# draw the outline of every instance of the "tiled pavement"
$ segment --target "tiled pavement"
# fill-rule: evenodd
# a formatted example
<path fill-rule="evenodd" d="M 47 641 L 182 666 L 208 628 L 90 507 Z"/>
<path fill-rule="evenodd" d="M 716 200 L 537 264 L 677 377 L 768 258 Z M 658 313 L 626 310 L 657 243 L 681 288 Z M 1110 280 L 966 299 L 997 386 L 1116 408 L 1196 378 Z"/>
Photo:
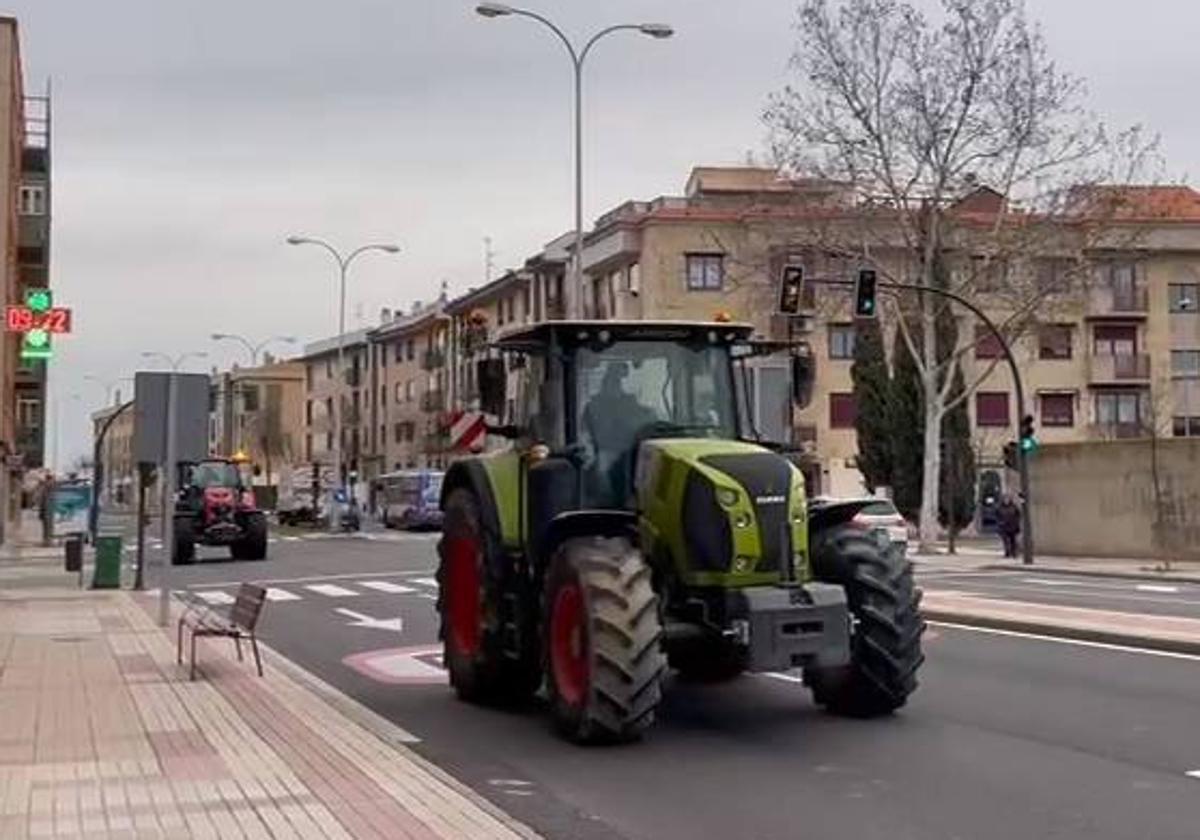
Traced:
<path fill-rule="evenodd" d="M 0 838 L 28 837 L 297 838 L 530 838 L 534 834 L 401 745 L 404 732 L 380 733 L 378 723 L 364 725 L 268 660 L 265 679 L 237 661 L 227 640 L 200 641 L 203 678 L 191 683 L 176 662 L 173 644 L 129 593 L 50 589 L 0 590 Z"/>

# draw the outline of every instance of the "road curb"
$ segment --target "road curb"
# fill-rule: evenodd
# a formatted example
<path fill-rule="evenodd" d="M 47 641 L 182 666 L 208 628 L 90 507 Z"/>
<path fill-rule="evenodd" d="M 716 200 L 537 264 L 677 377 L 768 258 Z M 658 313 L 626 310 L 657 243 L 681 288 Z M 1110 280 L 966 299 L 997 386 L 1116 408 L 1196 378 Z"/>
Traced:
<path fill-rule="evenodd" d="M 1105 571 L 1106 570 L 1077 569 L 1055 566 L 1032 565 L 1001 563 L 994 563 L 981 566 L 975 568 L 990 571 L 1018 571 L 1030 573 L 1141 581 L 1146 582 L 1162 582 L 1200 584 L 1200 578 L 1170 573 Z"/>
<path fill-rule="evenodd" d="M 1126 633 L 1096 628 L 1074 627 L 1036 620 L 982 615 L 965 611 L 922 608 L 922 615 L 927 621 L 957 624 L 988 629 L 1005 630 L 1079 641 L 1093 642 L 1174 653 L 1200 656 L 1200 639 L 1194 641 Z"/>

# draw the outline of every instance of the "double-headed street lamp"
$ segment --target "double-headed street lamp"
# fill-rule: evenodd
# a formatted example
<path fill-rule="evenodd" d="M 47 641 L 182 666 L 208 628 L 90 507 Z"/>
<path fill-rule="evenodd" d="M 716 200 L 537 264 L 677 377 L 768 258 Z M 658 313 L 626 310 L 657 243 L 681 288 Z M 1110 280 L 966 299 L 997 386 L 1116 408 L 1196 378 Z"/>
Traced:
<path fill-rule="evenodd" d="M 399 246 L 391 243 L 369 244 L 361 246 L 344 255 L 326 241 L 310 237 L 290 236 L 286 240 L 289 245 L 314 245 L 322 248 L 331 254 L 337 263 L 339 274 L 339 293 L 337 347 L 337 359 L 338 373 L 335 386 L 334 437 L 334 459 L 335 483 L 339 488 L 342 483 L 342 412 L 343 387 L 346 375 L 344 356 L 346 301 L 346 284 L 349 267 L 358 256 L 369 251 L 379 251 L 392 254 L 400 252 Z M 340 523 L 340 511 L 331 497 L 329 524 L 332 530 L 338 530 Z"/>
<path fill-rule="evenodd" d="M 521 16 L 537 21 L 551 30 L 564 45 L 571 59 L 574 72 L 575 152 L 575 213 L 574 246 L 568 317 L 582 316 L 583 285 L 582 270 L 583 230 L 582 167 L 582 76 L 585 59 L 597 41 L 609 34 L 625 30 L 634 31 L 658 39 L 670 38 L 674 33 L 673 27 L 663 23 L 620 24 L 607 27 L 597 32 L 586 41 L 581 49 L 577 49 L 564 32 L 549 19 L 535 12 L 494 2 L 483 2 L 476 5 L 476 12 L 483 17 Z"/>
<path fill-rule="evenodd" d="M 268 346 L 273 343 L 295 344 L 298 340 L 292 336 L 274 336 L 266 339 L 256 344 L 247 338 L 239 334 L 213 333 L 211 337 L 213 341 L 230 340 L 237 341 L 247 349 L 250 357 L 251 367 L 257 367 L 260 353 Z"/>
<path fill-rule="evenodd" d="M 188 352 L 176 356 L 172 356 L 166 353 L 157 351 L 145 351 L 141 353 L 142 358 L 149 360 L 161 360 L 174 372 L 179 372 L 182 367 L 191 359 L 202 359 L 207 358 L 207 353 L 202 351 L 196 352 Z"/>
<path fill-rule="evenodd" d="M 104 388 L 106 393 L 105 402 L 106 409 L 114 403 L 113 397 L 114 393 L 120 384 L 125 383 L 133 383 L 134 380 L 130 377 L 122 377 L 112 380 L 106 380 L 96 375 L 88 374 L 83 377 L 84 381 L 92 382 L 97 384 Z"/>

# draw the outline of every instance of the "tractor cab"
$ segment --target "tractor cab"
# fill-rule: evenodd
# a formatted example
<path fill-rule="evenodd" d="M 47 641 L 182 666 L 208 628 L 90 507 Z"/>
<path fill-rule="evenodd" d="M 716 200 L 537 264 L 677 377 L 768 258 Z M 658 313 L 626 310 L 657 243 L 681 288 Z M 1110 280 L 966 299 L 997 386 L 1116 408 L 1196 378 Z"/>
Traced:
<path fill-rule="evenodd" d="M 712 322 L 550 322 L 507 333 L 494 347 L 517 362 L 493 358 L 479 362 L 478 372 L 483 411 L 509 421 L 497 430 L 529 446 L 544 446 L 547 455 L 566 458 L 576 473 L 576 497 L 580 506 L 592 509 L 633 509 L 636 505 L 634 481 L 640 444 L 653 438 L 705 438 L 721 440 L 759 440 L 747 411 L 745 361 L 751 356 L 793 351 L 794 393 L 802 399 L 811 386 L 812 368 L 805 348 L 750 340 L 750 325 Z M 513 382 L 511 399 L 506 381 Z"/>

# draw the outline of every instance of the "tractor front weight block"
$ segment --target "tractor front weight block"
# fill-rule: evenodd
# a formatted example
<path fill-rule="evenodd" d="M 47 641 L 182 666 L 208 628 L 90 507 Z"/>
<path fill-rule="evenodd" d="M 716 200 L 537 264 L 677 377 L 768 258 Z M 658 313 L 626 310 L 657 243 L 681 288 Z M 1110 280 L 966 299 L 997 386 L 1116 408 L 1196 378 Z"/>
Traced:
<path fill-rule="evenodd" d="M 776 671 L 814 665 L 825 667 L 845 665 L 850 662 L 850 615 L 844 590 L 841 586 L 813 582 L 807 584 L 779 587 L 750 587 L 727 591 L 727 613 L 732 627 L 741 628 L 739 641 L 748 645 L 748 671 Z"/>

